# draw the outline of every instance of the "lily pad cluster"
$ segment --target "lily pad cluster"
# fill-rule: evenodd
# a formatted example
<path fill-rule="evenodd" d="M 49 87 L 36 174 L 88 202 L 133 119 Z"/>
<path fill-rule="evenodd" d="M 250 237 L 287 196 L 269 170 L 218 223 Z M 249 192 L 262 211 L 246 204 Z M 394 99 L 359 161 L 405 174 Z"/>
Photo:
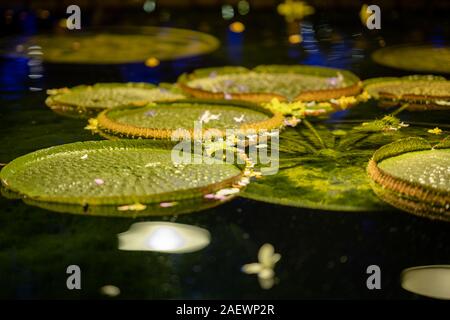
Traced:
<path fill-rule="evenodd" d="M 450 110 L 450 82 L 443 77 L 431 76 L 423 76 L 416 75 L 398 78 L 394 77 L 375 78 L 364 81 L 364 88 L 371 97 L 380 101 L 380 106 L 385 107 L 408 104 L 408 110 L 412 111 L 435 110 Z"/>
<path fill-rule="evenodd" d="M 384 146 L 375 152 L 367 167 L 367 171 L 371 179 L 372 188 L 379 197 L 391 205 L 414 214 L 431 218 L 450 221 L 450 136 L 433 146 L 429 141 L 421 138 L 413 137 L 399 140 Z"/>
<path fill-rule="evenodd" d="M 206 68 L 182 75 L 176 84 L 155 86 L 143 83 L 109 83 L 50 90 L 47 105 L 55 111 L 65 115 L 91 118 L 85 128 L 111 141 L 81 142 L 37 151 L 19 158 L 6 165 L 0 173 L 4 196 L 22 199 L 27 203 L 56 211 L 83 214 L 125 216 L 186 213 L 215 206 L 238 195 L 270 203 L 332 211 L 377 211 L 389 208 L 387 203 L 412 213 L 444 220 L 448 219 L 448 173 L 450 169 L 447 139 L 442 141 L 442 134 L 448 129 L 400 121 L 397 115 L 404 110 L 448 109 L 449 82 L 442 77 L 428 76 L 412 76 L 400 78 L 377 78 L 364 81 L 364 88 L 358 77 L 348 71 L 321 67 L 265 65 L 250 69 L 238 67 Z M 329 119 L 328 115 L 365 101 L 375 98 L 380 105 L 401 106 L 397 110 L 378 119 L 338 121 Z M 248 152 L 252 148 L 270 151 L 274 156 L 269 170 Z M 183 133 L 187 133 L 194 150 L 175 147 Z M 249 141 L 240 146 L 238 136 L 227 137 L 227 129 L 242 134 Z M 228 162 L 220 151 L 233 152 L 240 161 Z M 179 159 L 190 158 L 188 162 L 174 162 L 174 150 L 184 154 Z M 251 142 L 263 130 L 266 142 Z M 215 142 L 204 138 L 204 133 L 214 131 Z M 196 135 L 200 129 L 200 140 Z"/>

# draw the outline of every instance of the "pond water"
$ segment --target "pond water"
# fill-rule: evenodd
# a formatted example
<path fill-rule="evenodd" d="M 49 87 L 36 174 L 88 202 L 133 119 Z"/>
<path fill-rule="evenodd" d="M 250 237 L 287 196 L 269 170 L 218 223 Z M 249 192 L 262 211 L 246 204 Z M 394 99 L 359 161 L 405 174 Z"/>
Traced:
<path fill-rule="evenodd" d="M 215 208 L 187 215 L 130 219 L 59 214 L 25 204 L 21 201 L 0 197 L 0 298 L 103 298 L 100 288 L 109 285 L 119 287 L 121 298 L 394 298 L 414 299 L 418 297 L 400 288 L 400 273 L 405 268 L 422 265 L 450 263 L 450 224 L 416 217 L 395 209 L 380 212 L 360 213 L 330 212 L 273 205 L 240 198 Z M 26 58 L 1 58 L 0 66 L 0 163 L 7 163 L 19 156 L 38 149 L 78 141 L 101 139 L 84 129 L 86 121 L 60 117 L 45 106 L 45 89 L 109 81 L 123 81 L 174 82 L 181 73 L 203 66 L 225 65 L 296 64 L 327 65 L 351 70 L 363 79 L 376 76 L 401 76 L 409 73 L 376 65 L 370 58 L 370 53 L 382 43 L 396 44 L 407 40 L 440 43 L 449 36 L 448 22 L 423 18 L 391 25 L 391 31 L 370 32 L 363 30 L 357 16 L 348 23 L 337 15 L 319 14 L 304 23 L 302 30 L 303 44 L 288 44 L 285 21 L 274 13 L 253 13 L 245 19 L 246 29 L 243 33 L 232 33 L 217 13 L 184 15 L 180 12 L 174 14 L 166 26 L 181 27 L 205 31 L 219 38 L 222 47 L 206 56 L 163 62 L 152 69 L 142 64 L 114 65 L 79 65 L 43 64 L 43 79 L 28 79 L 29 70 Z M 245 264 L 257 261 L 258 250 L 265 243 L 270 243 L 282 256 L 275 268 L 276 276 L 274 286 L 267 290 L 261 288 L 256 276 L 243 273 L 240 268 Z M 126 232 L 136 222 L 170 222 L 199 227 L 201 231 L 178 225 L 182 230 L 164 227 L 159 229 L 158 239 L 147 239 L 147 251 L 135 251 L 143 248 L 129 243 L 126 250 L 119 250 L 119 234 Z M 401 115 L 402 120 L 436 124 L 443 128 L 449 125 L 449 114 L 440 112 L 416 114 L 406 112 Z M 334 115 L 333 119 L 368 119 L 384 114 L 372 103 L 367 103 L 354 110 Z M 68 290 L 66 286 L 68 265 L 78 265 L 82 271 L 81 290 Z M 368 290 L 366 268 L 377 264 L 381 270 L 381 290 Z M 137 237 L 147 234 L 134 225 Z M 170 253 L 177 247 L 188 248 L 177 253 Z M 18 40 L 22 35 L 15 34 L 12 39 Z M 30 87 L 44 89 L 33 92 Z M 130 21 L 118 21 L 125 25 Z"/>

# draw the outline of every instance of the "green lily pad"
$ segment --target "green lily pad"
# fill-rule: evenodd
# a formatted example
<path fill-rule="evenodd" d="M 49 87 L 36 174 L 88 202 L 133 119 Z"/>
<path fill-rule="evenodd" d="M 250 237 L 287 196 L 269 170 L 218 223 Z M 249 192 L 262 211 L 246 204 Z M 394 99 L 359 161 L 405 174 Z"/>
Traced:
<path fill-rule="evenodd" d="M 150 102 L 183 99 L 184 95 L 170 87 L 157 87 L 151 84 L 145 83 L 98 83 L 91 86 L 82 85 L 71 88 L 66 88 L 47 90 L 50 96 L 46 99 L 46 103 L 53 111 L 66 116 L 79 117 L 84 118 L 94 116 L 103 110 L 125 105 L 144 105 Z"/>
<path fill-rule="evenodd" d="M 218 204 L 218 201 L 204 199 L 204 195 L 229 187 L 239 180 L 242 172 L 240 167 L 210 158 L 206 159 L 196 154 L 189 154 L 193 161 L 188 164 L 177 164 L 172 161 L 172 150 L 173 144 L 160 141 L 138 140 L 122 140 L 118 141 L 101 141 L 79 142 L 40 150 L 18 158 L 6 165 L 0 172 L 0 177 L 3 187 L 23 198 L 25 202 L 57 211 L 107 215 L 116 215 L 121 213 L 125 216 L 143 215 L 193 211 Z"/>
<path fill-rule="evenodd" d="M 383 161 L 379 164 L 380 169 L 397 178 L 420 184 L 427 185 L 434 188 L 445 190 L 450 192 L 450 149 L 434 149 L 436 150 L 431 150 L 411 152 L 387 159 Z"/>
<path fill-rule="evenodd" d="M 385 66 L 411 71 L 446 73 L 450 73 L 450 47 L 446 46 L 442 46 L 436 47 L 428 45 L 404 45 L 400 46 L 396 46 L 383 48 L 376 51 L 372 54 L 372 58 L 378 63 Z"/>
<path fill-rule="evenodd" d="M 33 37 L 26 42 L 24 46 L 37 45 L 43 48 L 45 53 L 43 57 L 44 61 L 54 63 L 112 64 L 131 63 L 142 63 L 151 58 L 159 60 L 171 60 L 195 56 L 211 52 L 218 48 L 219 42 L 214 36 L 191 30 L 155 27 L 129 28 L 117 30 L 110 28 L 105 31 L 95 32 L 67 33 L 60 35 L 41 35 Z"/>
<path fill-rule="evenodd" d="M 199 69 L 190 74 L 184 74 L 179 78 L 178 83 L 185 92 L 199 98 L 207 98 L 222 99 L 226 97 L 234 99 L 262 102 L 268 102 L 275 97 L 281 100 L 302 100 L 306 101 L 327 100 L 344 96 L 352 96 L 360 93 L 359 78 L 351 72 L 344 70 L 320 67 L 291 65 L 268 65 L 266 66 L 259 66 L 251 70 L 241 67 L 228 67 Z"/>
<path fill-rule="evenodd" d="M 443 77 L 431 76 L 422 76 L 417 75 L 397 78 L 393 77 L 385 78 L 376 78 L 363 81 L 364 88 L 372 97 L 381 101 L 381 106 L 391 106 L 399 104 L 409 104 L 408 110 L 416 111 L 427 110 L 450 110 L 450 82 Z"/>
<path fill-rule="evenodd" d="M 400 140 L 387 145 L 376 151 L 369 163 L 367 171 L 372 181 L 372 188 L 380 198 L 398 208 L 417 215 L 424 216 L 434 219 L 450 220 L 450 136 L 433 147 L 427 140 L 420 138 L 409 138 Z"/>
<path fill-rule="evenodd" d="M 304 120 L 295 128 L 286 129 L 280 136 L 279 149 L 279 172 L 274 175 L 267 175 L 251 183 L 240 195 L 244 197 L 271 203 L 307 208 L 340 211 L 379 211 L 388 207 L 371 191 L 370 182 L 365 169 L 368 161 L 375 150 L 383 145 L 409 135 L 419 135 L 428 136 L 432 139 L 439 139 L 420 127 L 402 127 L 400 121 L 394 122 L 395 117 L 390 116 L 383 119 L 363 124 L 357 125 L 350 123 L 330 123 L 313 126 Z"/>
<path fill-rule="evenodd" d="M 282 125 L 283 118 L 281 114 L 258 105 L 246 102 L 211 100 L 213 101 L 188 99 L 179 101 L 153 103 L 143 107 L 126 106 L 104 111 L 97 118 L 96 130 L 107 135 L 133 137 L 170 139 L 173 132 L 182 129 L 193 132 L 195 122 L 201 123 L 203 130 L 217 129 L 222 135 L 226 129 L 268 129 L 277 128 Z"/>

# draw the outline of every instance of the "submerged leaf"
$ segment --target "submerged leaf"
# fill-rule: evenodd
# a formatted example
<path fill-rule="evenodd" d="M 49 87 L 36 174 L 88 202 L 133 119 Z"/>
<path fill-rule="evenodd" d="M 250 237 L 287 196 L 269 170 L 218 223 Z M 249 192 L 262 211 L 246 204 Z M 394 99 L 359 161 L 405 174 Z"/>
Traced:
<path fill-rule="evenodd" d="M 366 172 L 366 165 L 374 151 L 381 146 L 404 137 L 413 135 L 424 136 L 432 140 L 434 136 L 419 127 L 403 127 L 399 130 L 384 130 L 387 126 L 400 125 L 400 121 L 394 117 L 387 117 L 386 119 L 376 122 L 370 130 L 366 130 L 365 126 L 342 123 L 332 123 L 324 125 L 313 125 L 307 126 L 305 122 L 293 129 L 286 129 L 280 136 L 280 171 L 275 175 L 264 176 L 260 179 L 253 182 L 242 192 L 241 196 L 272 203 L 328 210 L 351 211 L 377 211 L 386 208 L 385 204 L 373 193 Z"/>

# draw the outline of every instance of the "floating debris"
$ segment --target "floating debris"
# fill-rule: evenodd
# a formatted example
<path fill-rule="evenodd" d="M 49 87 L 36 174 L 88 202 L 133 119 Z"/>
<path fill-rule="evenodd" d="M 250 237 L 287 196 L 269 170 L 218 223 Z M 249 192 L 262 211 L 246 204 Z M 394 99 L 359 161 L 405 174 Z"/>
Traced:
<path fill-rule="evenodd" d="M 162 202 L 158 205 L 160 205 L 160 207 L 165 208 L 173 207 L 173 206 L 177 205 L 177 202 Z"/>
<path fill-rule="evenodd" d="M 436 127 L 433 129 L 429 129 L 427 132 L 432 134 L 439 135 L 443 133 L 443 132 L 440 128 Z"/>
<path fill-rule="evenodd" d="M 286 118 L 284 121 L 284 125 L 291 127 L 294 127 L 298 125 L 301 121 L 302 120 L 295 117 L 289 117 L 291 118 Z"/>
<path fill-rule="evenodd" d="M 117 209 L 120 211 L 141 211 L 146 209 L 148 207 L 145 205 L 140 203 L 136 203 L 134 204 L 119 206 Z"/>
<path fill-rule="evenodd" d="M 144 115 L 150 117 L 154 117 L 156 115 L 156 111 L 154 110 L 150 110 L 146 112 L 145 111 Z"/>
<path fill-rule="evenodd" d="M 94 180 L 95 184 L 99 185 L 103 185 L 105 182 L 103 179 L 97 178 L 95 179 Z"/>
<path fill-rule="evenodd" d="M 209 123 L 209 121 L 214 120 L 219 120 L 221 115 L 222 114 L 213 114 L 208 110 L 207 110 L 200 116 L 199 121 L 203 123 Z"/>
<path fill-rule="evenodd" d="M 241 123 L 244 119 L 245 115 L 242 114 L 240 117 L 233 117 L 233 118 L 236 122 Z"/>

